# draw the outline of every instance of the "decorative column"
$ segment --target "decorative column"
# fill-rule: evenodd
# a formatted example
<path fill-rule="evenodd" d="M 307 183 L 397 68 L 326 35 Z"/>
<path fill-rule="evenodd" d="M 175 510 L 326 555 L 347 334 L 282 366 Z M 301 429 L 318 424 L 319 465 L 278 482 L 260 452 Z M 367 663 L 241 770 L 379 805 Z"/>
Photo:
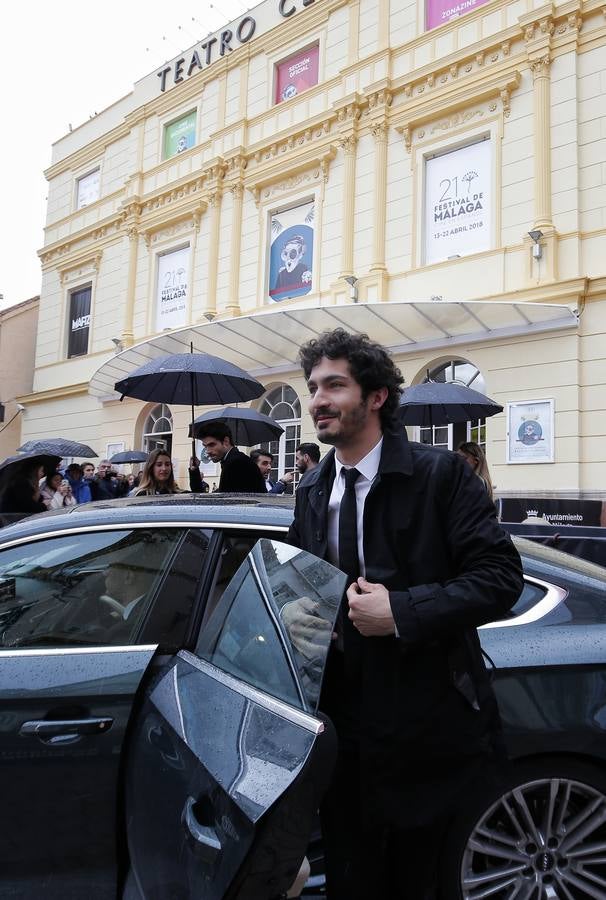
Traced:
<path fill-rule="evenodd" d="M 372 128 L 372 132 L 375 142 L 375 200 L 373 214 L 373 260 L 371 266 L 371 272 L 386 272 L 385 256 L 386 209 L 387 199 L 387 148 L 388 126 L 384 123 L 376 123 Z"/>
<path fill-rule="evenodd" d="M 217 311 L 216 301 L 217 289 L 220 225 L 222 198 L 222 191 L 219 187 L 208 196 L 208 201 L 210 209 L 210 226 L 207 277 L 207 294 L 203 317 L 210 321 L 216 317 Z"/>
<path fill-rule="evenodd" d="M 138 225 L 140 207 L 138 203 L 130 203 L 124 211 L 125 219 L 124 225 L 129 242 L 129 253 L 126 296 L 124 310 L 124 321 L 121 339 L 124 348 L 130 346 L 134 343 L 134 312 L 139 239 L 140 235 Z"/>
<path fill-rule="evenodd" d="M 229 278 L 229 289 L 228 304 L 226 308 L 227 316 L 240 316 L 239 294 L 240 286 L 240 267 L 242 220 L 244 186 L 241 182 L 237 182 L 231 188 L 233 199 L 231 230 L 230 258 L 231 262 Z"/>
<path fill-rule="evenodd" d="M 355 202 L 355 182 L 357 137 L 353 132 L 339 139 L 339 145 L 344 154 L 344 176 L 343 215 L 342 256 L 340 278 L 353 275 L 354 224 Z"/>
<path fill-rule="evenodd" d="M 534 228 L 542 229 L 552 227 L 551 179 L 550 122 L 550 56 L 548 52 L 529 61 L 533 76 L 534 124 L 534 171 L 535 211 Z"/>

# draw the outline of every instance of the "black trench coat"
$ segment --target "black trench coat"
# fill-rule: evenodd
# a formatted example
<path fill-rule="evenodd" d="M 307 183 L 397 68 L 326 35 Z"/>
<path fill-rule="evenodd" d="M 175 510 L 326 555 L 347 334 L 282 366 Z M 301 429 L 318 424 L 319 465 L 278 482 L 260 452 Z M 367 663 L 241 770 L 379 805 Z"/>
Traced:
<path fill-rule="evenodd" d="M 364 510 L 364 554 L 367 580 L 387 586 L 399 636 L 365 638 L 357 634 L 354 643 L 346 644 L 346 657 L 357 702 L 357 734 L 353 735 L 360 755 L 360 792 L 368 820 L 399 827 L 431 823 L 452 807 L 479 762 L 495 756 L 499 743 L 499 719 L 475 628 L 507 615 L 523 588 L 520 557 L 496 518 L 495 510 L 480 480 L 457 454 L 408 441 L 403 433 L 385 432 L 378 474 L 368 494 Z M 327 559 L 327 508 L 335 471 L 333 450 L 297 490 L 294 521 L 289 532 L 288 542 Z M 339 712 L 332 699 L 328 714 L 338 720 Z"/>

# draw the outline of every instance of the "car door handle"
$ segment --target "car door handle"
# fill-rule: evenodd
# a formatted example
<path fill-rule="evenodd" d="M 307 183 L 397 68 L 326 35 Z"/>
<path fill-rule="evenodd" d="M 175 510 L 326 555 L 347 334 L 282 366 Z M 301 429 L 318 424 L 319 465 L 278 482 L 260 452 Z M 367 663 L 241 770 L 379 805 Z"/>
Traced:
<path fill-rule="evenodd" d="M 213 863 L 221 851 L 221 842 L 215 829 L 200 822 L 196 814 L 197 801 L 190 795 L 185 804 L 182 815 L 182 822 L 189 844 L 200 859 L 208 863 Z"/>
<path fill-rule="evenodd" d="M 22 723 L 19 733 L 23 736 L 35 736 L 48 743 L 70 742 L 83 735 L 95 735 L 102 734 L 108 731 L 113 723 L 113 719 L 108 717 L 58 720 L 33 720 Z"/>

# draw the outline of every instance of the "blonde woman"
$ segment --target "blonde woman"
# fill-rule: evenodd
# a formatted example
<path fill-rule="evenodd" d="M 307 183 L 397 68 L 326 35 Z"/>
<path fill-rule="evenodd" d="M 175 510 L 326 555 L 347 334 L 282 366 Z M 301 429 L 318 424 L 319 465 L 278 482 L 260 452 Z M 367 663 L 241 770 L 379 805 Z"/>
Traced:
<path fill-rule="evenodd" d="M 180 489 L 176 483 L 174 477 L 172 462 L 170 455 L 164 449 L 157 449 L 151 452 L 145 464 L 138 487 L 131 491 L 129 496 L 168 494 L 180 493 Z"/>
<path fill-rule="evenodd" d="M 485 454 L 480 445 L 474 442 L 464 442 L 459 445 L 458 452 L 467 462 L 471 466 L 475 473 L 482 481 L 491 500 L 493 500 L 493 487 Z"/>

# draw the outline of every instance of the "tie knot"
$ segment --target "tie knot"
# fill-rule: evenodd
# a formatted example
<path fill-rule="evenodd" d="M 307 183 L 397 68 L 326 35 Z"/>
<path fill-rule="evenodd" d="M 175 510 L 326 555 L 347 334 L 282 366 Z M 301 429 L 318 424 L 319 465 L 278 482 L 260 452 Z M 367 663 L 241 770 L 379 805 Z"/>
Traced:
<path fill-rule="evenodd" d="M 354 467 L 349 469 L 343 468 L 343 472 L 344 476 L 346 489 L 350 489 L 354 487 L 356 482 L 359 477 L 361 473 Z"/>

